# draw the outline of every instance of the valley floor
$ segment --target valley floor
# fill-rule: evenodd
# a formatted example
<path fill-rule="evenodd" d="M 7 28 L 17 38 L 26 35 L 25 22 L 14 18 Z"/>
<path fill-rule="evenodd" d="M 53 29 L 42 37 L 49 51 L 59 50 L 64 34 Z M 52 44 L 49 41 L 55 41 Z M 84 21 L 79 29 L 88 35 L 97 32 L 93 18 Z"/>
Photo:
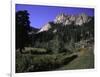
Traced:
<path fill-rule="evenodd" d="M 63 70 L 81 69 L 90 69 L 94 68 L 94 48 L 92 45 L 91 47 L 81 48 L 76 52 L 76 50 L 74 53 L 67 55 L 69 54 L 63 53 L 53 54 L 51 53 L 43 54 L 47 51 L 44 49 L 32 48 L 32 50 L 39 50 L 39 52 L 37 53 L 35 52 L 34 54 L 31 50 L 31 52 L 22 54 L 17 51 L 16 54 L 16 71 L 17 73 L 26 72 L 35 72 L 44 71 Z"/>
<path fill-rule="evenodd" d="M 89 48 L 85 48 L 79 52 L 78 53 L 78 57 L 72 61 L 68 64 L 63 66 L 64 67 L 59 68 L 60 70 L 64 70 L 77 69 L 89 69 L 94 68 L 94 51 L 93 53 L 94 49 L 91 47 Z"/>

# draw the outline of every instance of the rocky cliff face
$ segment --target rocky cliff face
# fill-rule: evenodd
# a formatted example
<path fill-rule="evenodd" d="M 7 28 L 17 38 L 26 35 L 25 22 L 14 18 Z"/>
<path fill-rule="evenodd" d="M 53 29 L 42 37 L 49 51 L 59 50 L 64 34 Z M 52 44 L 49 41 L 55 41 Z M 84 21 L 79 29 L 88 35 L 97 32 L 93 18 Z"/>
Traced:
<path fill-rule="evenodd" d="M 38 32 L 39 33 L 44 31 L 48 31 L 51 27 L 50 23 L 48 23 L 44 25 Z"/>
<path fill-rule="evenodd" d="M 61 14 L 56 17 L 56 19 L 54 19 L 54 22 L 57 23 L 62 23 L 64 25 L 68 25 L 72 24 L 81 26 L 82 25 L 85 23 L 88 23 L 90 20 L 89 16 L 85 15 L 87 14 L 81 13 L 83 14 L 75 15 L 69 15 Z"/>
<path fill-rule="evenodd" d="M 57 15 L 53 22 L 55 24 L 62 24 L 64 26 L 70 25 L 81 26 L 84 24 L 89 22 L 90 20 L 91 22 L 91 17 L 90 17 L 84 13 L 77 15 L 68 15 L 63 13 L 58 15 Z M 38 32 L 39 33 L 45 31 L 47 31 L 52 28 L 51 24 L 49 23 L 45 24 Z"/>

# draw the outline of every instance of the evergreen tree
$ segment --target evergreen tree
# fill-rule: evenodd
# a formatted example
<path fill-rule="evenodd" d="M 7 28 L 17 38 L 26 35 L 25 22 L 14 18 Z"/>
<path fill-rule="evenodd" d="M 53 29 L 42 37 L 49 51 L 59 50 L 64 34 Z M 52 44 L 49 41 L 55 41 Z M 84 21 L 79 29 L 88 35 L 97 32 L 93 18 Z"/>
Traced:
<path fill-rule="evenodd" d="M 30 28 L 29 24 L 30 26 L 29 18 L 29 14 L 25 9 L 24 11 L 20 11 L 16 12 L 16 28 L 15 26 L 16 30 L 15 28 L 16 32 L 16 49 L 18 49 L 19 48 L 21 53 L 22 53 L 22 49 L 24 49 L 24 47 L 28 45 L 29 41 L 29 38 L 28 33 L 30 29 Z"/>

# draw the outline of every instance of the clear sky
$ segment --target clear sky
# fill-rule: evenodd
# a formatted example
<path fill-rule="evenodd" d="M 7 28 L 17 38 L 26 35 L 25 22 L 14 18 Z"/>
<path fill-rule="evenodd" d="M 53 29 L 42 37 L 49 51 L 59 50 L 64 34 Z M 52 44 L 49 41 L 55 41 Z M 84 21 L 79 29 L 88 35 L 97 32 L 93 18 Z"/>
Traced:
<path fill-rule="evenodd" d="M 31 21 L 30 25 L 36 28 L 41 28 L 42 26 L 50 21 L 53 21 L 57 15 L 63 13 L 67 14 L 71 14 L 76 15 L 76 14 L 85 13 L 90 16 L 94 16 L 94 9 L 92 8 L 84 8 L 70 7 L 65 7 L 51 6 L 36 5 L 32 5 L 20 4 L 16 4 L 16 11 L 23 10 L 27 10 L 30 15 L 29 18 L 30 16 L 30 23 Z"/>

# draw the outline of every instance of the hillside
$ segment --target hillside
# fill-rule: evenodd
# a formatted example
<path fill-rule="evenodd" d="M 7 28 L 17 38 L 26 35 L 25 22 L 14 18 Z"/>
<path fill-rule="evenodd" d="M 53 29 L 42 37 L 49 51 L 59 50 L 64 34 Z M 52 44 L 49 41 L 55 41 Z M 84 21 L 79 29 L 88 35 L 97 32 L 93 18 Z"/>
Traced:
<path fill-rule="evenodd" d="M 76 15 L 59 14 L 54 20 L 49 22 L 39 29 L 34 28 L 29 26 L 25 27 L 26 24 L 23 25 L 23 27 L 19 26 L 19 24 L 22 25 L 24 21 L 20 24 L 21 23 L 16 24 L 18 25 L 16 32 L 17 32 L 17 29 L 19 33 L 17 35 L 17 44 L 18 42 L 16 49 L 16 71 L 17 73 L 26 72 L 35 72 L 46 71 L 61 70 L 80 69 L 89 69 L 94 68 L 94 17 L 89 16 L 83 13 L 82 14 Z M 18 20 L 20 23 L 19 19 L 20 19 L 18 15 Z M 19 12 L 23 13 L 22 11 Z M 23 12 L 27 13 L 26 11 Z M 28 19 L 27 22 L 29 22 Z M 26 18 L 28 18 L 27 16 Z M 24 20 L 24 17 L 23 18 Z"/>

